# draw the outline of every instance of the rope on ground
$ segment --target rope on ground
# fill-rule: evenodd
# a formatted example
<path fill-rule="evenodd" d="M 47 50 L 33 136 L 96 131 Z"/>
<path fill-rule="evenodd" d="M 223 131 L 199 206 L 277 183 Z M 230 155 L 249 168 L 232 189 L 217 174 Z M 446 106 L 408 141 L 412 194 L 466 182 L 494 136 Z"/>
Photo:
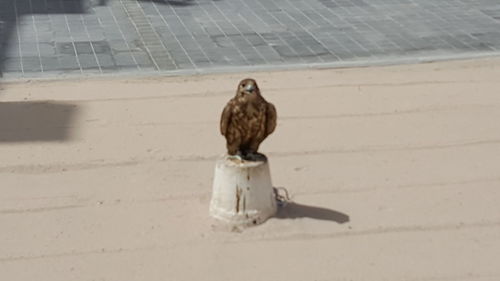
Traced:
<path fill-rule="evenodd" d="M 291 203 L 291 198 L 287 189 L 283 187 L 273 187 L 275 198 L 279 207 L 283 207 L 287 205 L 290 201 Z"/>

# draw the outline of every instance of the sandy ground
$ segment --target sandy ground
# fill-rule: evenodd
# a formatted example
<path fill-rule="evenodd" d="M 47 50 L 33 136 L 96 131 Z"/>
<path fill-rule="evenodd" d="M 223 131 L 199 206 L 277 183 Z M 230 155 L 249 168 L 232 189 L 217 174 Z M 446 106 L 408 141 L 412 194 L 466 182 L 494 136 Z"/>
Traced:
<path fill-rule="evenodd" d="M 355 281 L 402 280 L 500 280 L 500 61 L 493 59 L 418 65 L 336 70 L 320 70 L 141 79 L 95 79 L 1 84 L 0 112 L 0 279 L 12 281 L 106 280 L 110 281 L 199 280 L 351 280 Z M 248 75 L 257 79 L 265 97 L 276 105 L 279 115 L 278 129 L 263 145 L 261 150 L 269 156 L 274 185 L 288 189 L 295 202 L 263 225 L 241 231 L 231 231 L 210 219 L 208 211 L 215 158 L 224 152 L 224 139 L 218 132 L 219 115 L 225 103 L 233 94 L 238 81 Z"/>

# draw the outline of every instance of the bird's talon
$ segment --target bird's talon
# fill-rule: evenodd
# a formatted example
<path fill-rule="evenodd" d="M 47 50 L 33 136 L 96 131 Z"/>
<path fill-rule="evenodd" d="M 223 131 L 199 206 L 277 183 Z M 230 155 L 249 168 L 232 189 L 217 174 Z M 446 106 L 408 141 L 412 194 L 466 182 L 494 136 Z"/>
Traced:
<path fill-rule="evenodd" d="M 241 155 L 237 154 L 235 155 L 228 155 L 228 159 L 231 160 L 243 161 L 243 159 Z"/>

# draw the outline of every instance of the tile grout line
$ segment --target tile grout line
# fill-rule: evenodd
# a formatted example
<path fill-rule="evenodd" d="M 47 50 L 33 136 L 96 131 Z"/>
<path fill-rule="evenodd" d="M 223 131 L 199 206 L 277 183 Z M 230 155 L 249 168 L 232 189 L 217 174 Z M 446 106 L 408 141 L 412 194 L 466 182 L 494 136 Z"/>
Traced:
<path fill-rule="evenodd" d="M 207 30 L 206 27 L 199 23 L 199 28 L 203 31 L 203 35 L 204 35 L 213 42 L 214 45 L 218 47 L 216 42 L 214 41 L 212 37 Z M 208 16 L 208 14 L 199 1 L 200 0 L 191 0 L 195 3 L 201 7 L 200 9 L 204 14 Z M 227 60 L 223 55 L 222 58 L 224 61 L 228 61 Z M 219 29 L 219 26 L 218 28 L 223 34 L 223 31 Z M 217 50 L 218 52 L 220 48 L 217 48 Z M 212 22 L 211 18 L 210 21 L 211 22 Z M 178 37 L 176 36 L 175 36 L 176 38 Z M 197 41 L 196 38 L 195 40 Z M 217 53 L 220 54 L 222 53 Z M 239 50 L 238 51 L 239 53 Z"/>
<path fill-rule="evenodd" d="M 159 36 L 152 26 L 151 23 L 145 14 L 141 5 L 136 0 L 120 0 L 125 10 L 136 30 L 147 53 L 157 70 L 162 70 L 169 69 L 169 63 L 176 69 L 178 69 L 178 67 L 164 44 L 160 39 Z M 162 52 L 155 48 L 161 45 L 163 48 Z M 152 35 L 153 36 L 145 37 L 148 35 Z M 167 60 L 161 61 L 162 58 Z"/>
<path fill-rule="evenodd" d="M 82 67 L 76 49 L 76 45 L 73 37 L 71 33 L 71 28 L 69 27 L 69 23 L 68 19 L 67 14 L 64 14 L 65 24 L 66 22 L 66 28 L 68 31 L 70 35 L 71 42 L 73 47 L 74 55 L 75 53 L 75 58 L 77 62 L 80 72 L 81 73 L 83 73 Z M 64 5 L 62 1 L 63 0 L 59 0 L 59 4 L 64 10 Z"/>
<path fill-rule="evenodd" d="M 416 47 L 413 43 L 406 39 L 398 33 L 394 33 L 397 37 L 405 41 L 414 48 L 416 48 Z M 402 25 L 396 21 L 394 20 L 392 16 L 390 16 L 386 18 L 388 19 L 388 20 L 393 22 L 394 24 L 399 26 L 402 27 Z M 362 45 L 357 42 L 355 42 L 359 45 Z M 367 51 L 369 51 L 365 49 L 366 48 L 363 48 Z M 393 44 L 397 45 L 396 43 Z M 402 48 L 403 50 L 405 49 L 403 48 Z"/>
<path fill-rule="evenodd" d="M 213 6 L 217 9 L 219 13 L 221 13 L 226 20 L 226 21 L 230 23 L 233 27 L 245 40 L 263 60 L 265 63 L 266 61 L 266 60 L 264 56 L 259 52 L 243 34 L 232 22 L 231 20 L 227 18 L 223 11 L 221 11 L 219 7 L 215 4 L 212 2 L 211 2 Z M 250 61 L 249 63 L 251 64 Z"/>
<path fill-rule="evenodd" d="M 109 11 L 112 16 L 113 20 L 113 21 L 116 25 L 120 34 L 120 35 L 125 43 L 125 44 L 130 52 L 130 56 L 131 56 L 135 64 L 136 68 L 140 71 L 143 70 L 137 61 L 136 56 L 135 58 L 134 53 L 130 47 L 130 46 L 123 33 L 123 31 L 120 26 L 112 9 L 111 10 L 111 5 L 107 5 L 106 7 Z M 97 17 L 97 19 L 102 29 L 103 26 L 100 17 Z"/>
<path fill-rule="evenodd" d="M 266 39 L 258 32 L 254 31 L 266 44 L 266 46 L 270 47 L 279 57 L 281 62 L 284 62 L 284 60 L 282 56 L 274 49 L 272 45 L 270 45 Z M 240 0 L 240 2 L 248 8 L 256 17 L 260 22 L 269 27 L 269 24 L 268 24 L 257 14 L 246 4 L 245 0 Z M 286 43 L 278 36 L 277 37 L 282 43 Z M 248 21 L 245 20 L 247 19 L 244 19 L 247 24 L 249 25 Z"/>
<path fill-rule="evenodd" d="M 359 48 L 365 52 L 373 56 L 372 52 L 371 52 L 365 48 L 367 47 L 364 46 L 356 40 L 353 37 L 346 34 L 345 33 L 345 37 L 347 37 L 347 39 L 353 42 Z M 334 37 L 333 39 L 340 45 L 345 49 L 349 51 L 354 57 L 360 57 L 353 52 L 351 50 L 344 46 L 346 44 L 343 44 L 337 40 L 338 39 Z M 349 24 L 351 23 L 339 17 L 344 23 Z M 396 47 L 399 49 L 401 49 L 398 45 L 392 42 L 395 47 Z M 334 15 L 329 9 L 327 9 L 329 13 L 333 14 Z M 354 29 L 356 29 L 355 26 Z"/>
<path fill-rule="evenodd" d="M 174 59 L 168 50 L 168 49 L 165 44 L 161 39 L 161 37 L 158 33 L 153 26 L 151 22 L 147 16 L 144 12 L 144 10 L 141 5 L 137 2 L 138 7 L 142 7 L 140 9 L 142 12 L 142 14 L 148 23 L 151 31 L 154 35 L 154 36 L 163 48 L 168 58 L 172 64 L 175 68 L 175 69 L 179 69 L 179 67 L 176 63 Z M 159 56 L 161 57 L 162 54 L 156 54 Z"/>
<path fill-rule="evenodd" d="M 289 32 L 294 38 L 302 43 L 302 45 L 306 47 L 306 49 L 310 51 L 312 55 L 314 52 L 308 45 L 304 43 L 304 41 L 297 36 L 294 31 L 289 31 Z M 285 10 L 281 10 L 280 13 L 281 13 L 293 21 L 297 23 L 302 30 L 305 30 L 302 25 L 301 25 L 298 23 L 291 17 L 289 15 Z M 275 18 L 281 25 L 286 26 L 281 20 L 273 15 Z M 295 51 L 293 47 L 284 40 L 287 45 L 293 50 Z M 298 56 L 302 58 L 306 63 L 308 61 L 305 59 L 300 55 L 296 52 Z M 327 62 L 322 58 L 321 57 L 318 59 L 322 62 Z M 318 56 L 314 56 L 312 57 L 316 57 Z"/>
<path fill-rule="evenodd" d="M 153 7 L 154 5 L 155 10 L 161 18 L 164 23 L 168 29 L 171 34 L 172 34 L 176 41 L 182 49 L 184 53 L 188 59 L 191 65 L 196 69 L 197 67 L 195 63 L 194 63 L 192 59 L 189 55 L 187 51 L 175 35 L 167 21 L 161 13 L 156 5 L 157 4 L 153 2 Z M 168 48 L 166 48 L 167 50 L 168 52 Z"/>
<path fill-rule="evenodd" d="M 247 20 L 246 17 L 242 17 L 246 25 L 249 26 L 252 31 L 264 42 L 265 42 L 266 46 L 273 50 L 274 53 L 279 56 L 281 62 L 282 61 L 283 63 L 283 58 L 274 50 L 262 36 L 259 31 L 258 33 Z M 245 2 L 245 0 L 240 0 L 241 4 L 246 6 L 250 9 L 251 8 L 247 6 Z M 265 61 L 267 65 L 270 65 L 272 62 L 268 60 L 265 57 Z M 267 24 L 261 20 L 266 26 Z"/>
<path fill-rule="evenodd" d="M 306 60 L 298 54 L 298 52 L 293 49 L 278 33 L 276 36 L 284 45 L 283 45 L 294 53 L 296 58 L 297 58 L 304 63 L 308 63 L 307 60 Z M 274 13 L 269 12 L 268 13 L 274 20 L 276 22 L 281 26 L 285 26 L 272 14 Z M 259 0 L 256 0 L 256 4 L 257 2 L 265 11 L 266 9 L 263 5 Z M 267 25 L 268 25 L 258 14 L 253 11 L 252 12 L 259 18 Z M 280 56 L 281 58 L 282 56 L 282 55 L 278 53 Z"/>
<path fill-rule="evenodd" d="M 41 71 L 43 74 L 44 70 L 41 58 L 40 48 L 39 44 L 40 44 L 38 36 L 38 31 L 37 26 L 35 21 L 35 17 L 33 13 L 32 2 L 32 0 L 29 0 L 29 4 L 31 15 L 31 17 L 33 25 L 35 32 L 36 43 L 37 47 L 38 57 L 39 62 Z"/>
<path fill-rule="evenodd" d="M 127 14 L 140 38 L 145 49 L 151 61 L 154 65 L 156 69 L 156 70 L 160 70 L 159 66 L 156 61 L 151 52 L 146 44 L 145 45 L 144 39 L 135 21 L 129 11 L 127 4 L 132 4 L 132 0 L 119 0 L 123 7 L 126 14 Z M 126 4 L 124 4 L 124 1 L 126 1 Z"/>
<path fill-rule="evenodd" d="M 301 10 L 289 0 L 285 0 L 285 2 L 287 2 L 289 7 L 290 7 L 302 14 L 306 19 L 317 27 L 321 27 L 320 25 L 315 22 Z M 308 29 L 304 28 L 305 29 L 307 30 Z"/>
<path fill-rule="evenodd" d="M 337 58 L 337 59 L 341 59 L 340 58 L 330 51 L 330 49 L 323 45 L 324 44 L 320 42 L 314 34 L 313 34 L 306 28 L 296 21 L 303 30 L 308 34 L 316 41 L 331 55 Z M 290 0 L 286 0 L 286 1 L 291 7 L 300 12 L 311 22 L 317 25 L 316 23 L 315 23 L 310 19 L 301 11 L 297 8 L 293 6 Z M 287 16 L 293 20 L 293 18 L 287 13 L 286 12 Z M 325 59 L 321 58 L 321 59 L 323 62 L 327 62 Z M 302 42 L 303 43 L 304 43 L 304 41 L 300 39 Z M 307 45 L 308 44 L 303 44 L 305 45 Z"/>
<path fill-rule="evenodd" d="M 174 8 L 171 8 L 173 7 L 169 5 L 170 10 L 171 10 L 177 19 L 182 25 L 183 27 L 187 32 L 191 38 L 195 43 L 200 50 L 203 55 L 208 61 L 212 66 L 213 64 L 213 63 L 210 59 L 206 53 L 203 49 L 203 48 L 195 38 L 193 34 L 187 27 L 184 22 L 178 14 Z M 175 33 L 174 36 L 176 36 Z"/>
<path fill-rule="evenodd" d="M 215 25 L 220 32 L 222 36 L 232 43 L 231 44 L 236 50 L 236 51 L 241 58 L 248 64 L 248 60 L 239 49 L 235 46 L 234 42 L 231 41 L 227 35 L 222 29 L 219 24 L 215 21 L 211 14 L 206 11 L 206 9 L 202 8 L 203 12 L 207 15 L 210 20 L 211 23 Z M 226 59 L 226 57 L 223 58 L 226 60 L 232 61 L 230 60 L 232 59 Z"/>
<path fill-rule="evenodd" d="M 85 23 L 85 21 L 83 15 L 80 14 L 80 20 L 82 24 L 84 27 L 85 32 L 89 41 L 90 46 L 93 54 L 94 58 L 95 59 L 99 69 L 99 73 L 101 74 L 103 73 L 101 65 L 96 53 L 90 37 L 87 26 Z"/>
<path fill-rule="evenodd" d="M 19 28 L 20 21 L 19 19 L 17 7 L 17 0 L 14 0 L 14 9 L 16 21 L 15 20 L 17 38 L 18 42 L 19 58 L 20 58 L 19 63 L 20 63 L 21 71 L 23 76 L 25 75 L 23 63 L 23 58 L 21 46 L 21 38 Z"/>
<path fill-rule="evenodd" d="M 354 58 L 356 56 L 351 50 L 346 47 L 338 40 L 333 35 L 332 39 L 343 49 L 350 53 Z M 320 13 L 315 11 L 316 15 L 317 14 L 327 21 L 331 26 L 335 26 L 333 22 L 331 21 L 326 17 Z M 330 14 L 335 15 L 335 14 L 330 11 L 330 9 L 323 9 L 326 11 Z M 396 47 L 399 48 L 399 46 L 395 45 L 392 41 L 391 43 Z M 379 32 L 373 29 L 374 31 L 378 33 Z"/>

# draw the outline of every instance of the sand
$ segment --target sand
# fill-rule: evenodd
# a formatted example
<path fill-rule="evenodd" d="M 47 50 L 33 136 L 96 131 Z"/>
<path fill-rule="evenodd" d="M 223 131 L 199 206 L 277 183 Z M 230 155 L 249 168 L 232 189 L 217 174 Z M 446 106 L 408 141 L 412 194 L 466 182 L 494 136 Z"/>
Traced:
<path fill-rule="evenodd" d="M 0 84 L 0 244 L 0 279 L 12 281 L 54 281 L 257 280 L 346 280 L 360 281 L 397 280 L 500 280 L 500 58 L 478 60 L 384 67 L 222 74 L 187 77 L 113 78 L 5 83 Z M 226 101 L 233 95 L 238 81 L 246 76 L 257 79 L 264 96 L 277 107 L 279 118 L 278 128 L 262 145 L 261 150 L 269 156 L 274 186 L 288 189 L 293 201 L 278 216 L 257 227 L 233 230 L 210 219 L 208 211 L 215 158 L 224 152 L 224 138 L 218 134 L 219 115 Z"/>

